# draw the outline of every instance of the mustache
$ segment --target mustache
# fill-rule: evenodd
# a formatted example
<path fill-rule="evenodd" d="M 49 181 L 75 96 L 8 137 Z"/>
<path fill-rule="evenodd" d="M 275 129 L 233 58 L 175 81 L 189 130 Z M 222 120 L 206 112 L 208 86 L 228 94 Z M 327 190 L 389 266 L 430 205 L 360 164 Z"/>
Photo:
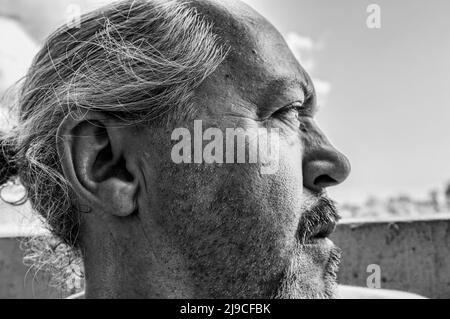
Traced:
<path fill-rule="evenodd" d="M 313 205 L 303 213 L 300 219 L 297 232 L 297 236 L 301 244 L 308 244 L 312 239 L 324 238 L 330 235 L 334 231 L 336 224 L 341 218 L 336 207 L 335 202 L 326 196 L 321 195 Z"/>

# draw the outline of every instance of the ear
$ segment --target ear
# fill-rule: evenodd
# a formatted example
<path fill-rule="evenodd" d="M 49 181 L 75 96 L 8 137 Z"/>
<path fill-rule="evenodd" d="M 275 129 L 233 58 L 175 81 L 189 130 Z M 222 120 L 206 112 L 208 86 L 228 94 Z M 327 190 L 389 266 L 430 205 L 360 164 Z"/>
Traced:
<path fill-rule="evenodd" d="M 133 213 L 137 208 L 136 200 L 138 189 L 136 170 L 127 155 L 131 153 L 127 150 L 129 131 L 129 127 L 120 124 L 118 120 L 110 119 L 97 112 L 87 112 L 82 118 L 78 119 L 71 114 L 67 115 L 59 126 L 57 134 L 57 149 L 63 172 L 82 202 L 86 202 L 93 210 L 117 216 L 127 216 Z"/>

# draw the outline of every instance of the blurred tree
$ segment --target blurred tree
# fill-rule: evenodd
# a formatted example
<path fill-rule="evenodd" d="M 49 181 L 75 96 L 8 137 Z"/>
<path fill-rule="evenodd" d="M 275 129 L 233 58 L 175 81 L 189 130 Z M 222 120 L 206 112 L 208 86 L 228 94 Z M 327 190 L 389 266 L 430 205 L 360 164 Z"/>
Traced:
<path fill-rule="evenodd" d="M 430 203 L 434 212 L 439 212 L 441 211 L 440 207 L 439 198 L 439 194 L 438 190 L 434 189 L 432 190 L 431 190 L 429 194 L 430 198 Z"/>
<path fill-rule="evenodd" d="M 446 187 L 445 192 L 445 198 L 447 209 L 448 210 L 450 211 L 450 181 L 449 181 Z"/>

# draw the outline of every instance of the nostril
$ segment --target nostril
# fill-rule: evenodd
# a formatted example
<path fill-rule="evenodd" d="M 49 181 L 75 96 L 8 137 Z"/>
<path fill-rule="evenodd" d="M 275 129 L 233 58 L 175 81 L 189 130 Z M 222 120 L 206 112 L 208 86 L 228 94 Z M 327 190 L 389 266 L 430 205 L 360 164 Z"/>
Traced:
<path fill-rule="evenodd" d="M 322 188 L 325 187 L 334 185 L 338 184 L 338 181 L 337 181 L 328 175 L 319 175 L 314 181 L 314 185 Z"/>
<path fill-rule="evenodd" d="M 343 182 L 349 174 L 350 170 L 350 164 L 347 158 L 341 153 L 331 146 L 327 146 L 325 147 L 316 148 L 305 151 L 305 154 L 302 160 L 303 168 L 303 180 L 304 186 L 312 190 L 321 191 L 325 188 L 335 186 Z"/>

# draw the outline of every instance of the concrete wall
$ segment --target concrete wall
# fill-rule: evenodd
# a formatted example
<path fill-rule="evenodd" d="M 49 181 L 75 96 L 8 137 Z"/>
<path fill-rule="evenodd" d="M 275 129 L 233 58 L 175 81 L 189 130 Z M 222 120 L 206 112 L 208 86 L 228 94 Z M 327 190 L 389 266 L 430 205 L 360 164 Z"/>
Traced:
<path fill-rule="evenodd" d="M 49 287 L 49 274 L 42 272 L 35 273 L 23 264 L 23 254 L 20 248 L 20 238 L 0 238 L 0 298 L 55 298 L 59 298 L 63 295 L 54 288 Z"/>
<path fill-rule="evenodd" d="M 417 293 L 430 298 L 450 298 L 450 220 L 437 218 L 424 220 L 410 220 L 383 222 L 349 222 L 340 225 L 337 231 L 333 236 L 333 240 L 343 251 L 343 259 L 339 276 L 339 282 L 359 286 L 366 286 L 367 278 L 372 272 L 367 272 L 368 265 L 375 264 L 380 266 L 381 280 L 381 288 L 402 290 Z"/>
<path fill-rule="evenodd" d="M 366 286 L 367 277 L 371 274 L 367 272 L 368 265 L 375 264 L 380 266 L 381 274 L 381 288 L 398 289 L 417 293 L 431 298 L 450 298 L 450 219 L 429 219 L 428 220 L 371 222 L 355 221 L 340 224 L 332 239 L 343 251 L 343 260 L 339 277 L 340 283 L 362 286 Z M 54 289 L 48 287 L 48 274 L 40 272 L 36 277 L 32 274 L 26 275 L 28 270 L 22 263 L 22 253 L 20 249 L 20 240 L 16 238 L 0 238 L 0 298 L 58 298 L 62 295 Z"/>

